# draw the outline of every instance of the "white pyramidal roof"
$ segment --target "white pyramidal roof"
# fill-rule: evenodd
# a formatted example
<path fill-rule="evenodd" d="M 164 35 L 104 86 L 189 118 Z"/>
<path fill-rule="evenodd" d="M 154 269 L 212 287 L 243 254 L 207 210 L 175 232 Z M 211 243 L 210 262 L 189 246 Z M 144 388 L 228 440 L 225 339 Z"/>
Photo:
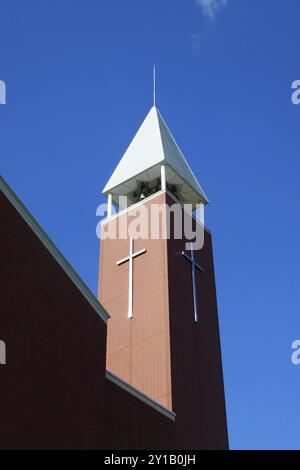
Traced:
<path fill-rule="evenodd" d="M 208 199 L 178 146 L 170 131 L 157 108 L 153 106 L 144 121 L 118 165 L 105 187 L 102 193 L 123 194 L 126 187 L 128 191 L 133 189 L 135 180 L 146 176 L 157 174 L 155 171 L 162 163 L 166 165 L 167 171 L 167 183 L 181 183 L 182 191 L 188 201 L 189 197 L 194 202 L 201 202 L 208 203 Z"/>

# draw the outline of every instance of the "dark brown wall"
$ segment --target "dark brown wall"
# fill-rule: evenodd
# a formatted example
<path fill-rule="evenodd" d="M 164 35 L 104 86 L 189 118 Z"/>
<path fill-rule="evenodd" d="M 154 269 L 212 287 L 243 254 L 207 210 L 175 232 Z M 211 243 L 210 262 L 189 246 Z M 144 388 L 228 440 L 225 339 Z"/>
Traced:
<path fill-rule="evenodd" d="M 6 341 L 7 351 L 7 364 L 0 366 L 0 448 L 4 449 L 31 448 L 35 449 L 60 448 L 76 449 L 87 448 L 101 448 L 103 444 L 104 424 L 103 412 L 104 398 L 106 326 L 77 288 L 0 191 L 0 257 L 1 261 L 0 282 L 0 339 Z"/>
<path fill-rule="evenodd" d="M 106 389 L 105 428 L 106 430 L 105 435 L 104 448 L 110 450 L 166 450 L 176 448 L 176 444 L 175 423 L 171 420 L 116 385 L 108 380 L 105 385 Z"/>
<path fill-rule="evenodd" d="M 180 449 L 228 449 L 228 441 L 220 343 L 212 246 L 211 234 L 205 229 L 204 247 L 200 250 L 195 252 L 197 261 L 204 269 L 204 273 L 197 271 L 198 315 L 200 320 L 195 324 L 194 316 L 191 263 L 183 257 L 181 253 L 185 248 L 185 241 L 171 239 L 168 244 L 170 321 L 171 341 L 172 392 L 174 409 L 177 415 L 176 426 L 178 445 Z M 173 200 L 168 197 L 168 204 L 174 204 Z"/>

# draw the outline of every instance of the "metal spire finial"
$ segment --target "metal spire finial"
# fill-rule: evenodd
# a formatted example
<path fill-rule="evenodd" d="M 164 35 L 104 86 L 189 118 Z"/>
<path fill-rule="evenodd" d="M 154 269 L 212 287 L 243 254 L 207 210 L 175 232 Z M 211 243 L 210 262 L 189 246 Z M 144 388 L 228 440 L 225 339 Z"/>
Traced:
<path fill-rule="evenodd" d="M 156 66 L 154 63 L 153 70 L 153 106 L 156 107 Z"/>

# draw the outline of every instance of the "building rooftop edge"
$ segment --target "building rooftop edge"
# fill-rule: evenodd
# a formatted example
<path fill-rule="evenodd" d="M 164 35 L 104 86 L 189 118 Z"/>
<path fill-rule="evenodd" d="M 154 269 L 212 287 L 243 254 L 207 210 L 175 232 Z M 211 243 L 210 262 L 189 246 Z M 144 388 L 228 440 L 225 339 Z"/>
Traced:
<path fill-rule="evenodd" d="M 142 401 L 146 404 L 150 406 L 154 409 L 173 421 L 177 420 L 176 419 L 176 413 L 173 412 L 164 407 L 157 402 L 152 399 L 129 384 L 118 377 L 111 372 L 106 369 L 106 378 L 116 385 L 120 387 L 124 390 Z"/>
<path fill-rule="evenodd" d="M 0 190 L 7 198 L 23 219 L 39 239 L 65 272 L 103 321 L 106 323 L 110 316 L 104 308 L 98 301 L 94 295 L 75 271 L 67 260 L 32 215 L 10 187 L 4 178 L 0 174 Z"/>
<path fill-rule="evenodd" d="M 199 191 L 194 188 L 193 187 L 188 181 L 173 168 L 173 166 L 162 157 L 162 159 L 147 169 L 148 171 L 162 164 L 171 168 L 173 172 L 183 180 L 191 189 L 193 191 L 199 195 L 202 201 L 207 206 L 210 202 L 204 191 L 201 186 L 202 192 L 203 193 L 199 193 Z M 100 193 L 103 195 L 107 197 L 109 193 L 114 194 L 114 190 L 119 189 L 122 185 L 126 184 L 126 181 L 115 186 L 113 186 L 107 189 L 107 184 Z M 127 180 L 127 181 L 131 181 L 132 179 L 137 178 L 145 172 L 145 170 L 143 170 Z"/>

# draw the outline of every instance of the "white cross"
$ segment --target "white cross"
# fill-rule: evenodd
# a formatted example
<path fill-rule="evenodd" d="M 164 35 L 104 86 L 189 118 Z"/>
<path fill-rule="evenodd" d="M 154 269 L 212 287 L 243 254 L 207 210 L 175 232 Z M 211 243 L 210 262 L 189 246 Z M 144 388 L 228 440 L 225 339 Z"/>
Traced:
<path fill-rule="evenodd" d="M 131 236 L 130 241 L 129 252 L 129 256 L 120 260 L 116 263 L 118 266 L 128 261 L 129 261 L 129 283 L 128 304 L 128 318 L 132 318 L 133 316 L 133 259 L 138 256 L 146 252 L 146 248 L 138 251 L 139 252 L 133 253 L 133 239 Z"/>
<path fill-rule="evenodd" d="M 197 295 L 196 274 L 196 268 L 202 272 L 204 272 L 204 269 L 196 262 L 195 257 L 194 250 L 191 250 L 191 257 L 187 255 L 184 251 L 182 251 L 182 255 L 192 263 L 192 276 L 193 296 L 194 312 L 194 316 L 195 322 L 198 322 L 198 314 Z"/>

